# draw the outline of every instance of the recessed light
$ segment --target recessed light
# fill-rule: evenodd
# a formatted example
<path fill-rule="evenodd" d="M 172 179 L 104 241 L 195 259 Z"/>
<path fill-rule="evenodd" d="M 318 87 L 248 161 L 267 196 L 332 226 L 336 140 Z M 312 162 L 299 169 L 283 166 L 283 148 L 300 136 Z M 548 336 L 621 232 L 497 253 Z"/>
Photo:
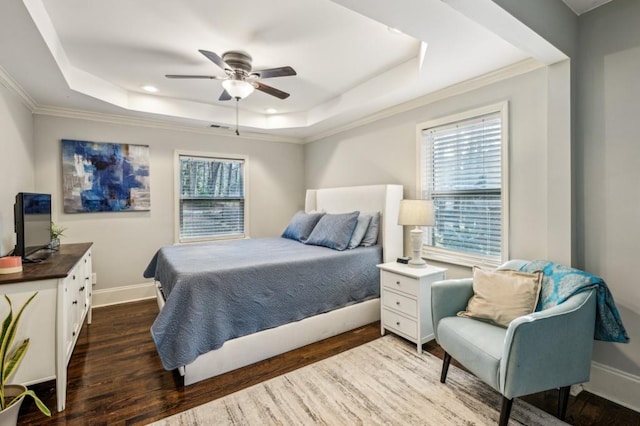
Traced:
<path fill-rule="evenodd" d="M 269 114 L 273 114 L 277 112 L 278 111 L 274 108 L 268 108 L 264 111 Z"/>
<path fill-rule="evenodd" d="M 155 93 L 158 92 L 158 88 L 154 87 L 156 86 L 148 85 L 144 85 L 140 87 L 146 91 L 151 93 Z"/>

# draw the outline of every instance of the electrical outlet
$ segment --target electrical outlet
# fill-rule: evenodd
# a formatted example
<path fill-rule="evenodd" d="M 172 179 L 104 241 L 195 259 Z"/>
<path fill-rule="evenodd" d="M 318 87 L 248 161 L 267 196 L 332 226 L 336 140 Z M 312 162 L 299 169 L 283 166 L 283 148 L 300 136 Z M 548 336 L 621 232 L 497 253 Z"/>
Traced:
<path fill-rule="evenodd" d="M 92 275 L 92 284 L 95 285 L 97 284 L 97 273 L 93 272 Z"/>

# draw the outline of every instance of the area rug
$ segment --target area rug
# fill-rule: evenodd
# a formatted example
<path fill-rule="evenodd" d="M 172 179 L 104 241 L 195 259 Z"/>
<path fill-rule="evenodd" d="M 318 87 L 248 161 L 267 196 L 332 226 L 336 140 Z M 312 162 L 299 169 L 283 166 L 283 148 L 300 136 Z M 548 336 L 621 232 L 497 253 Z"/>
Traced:
<path fill-rule="evenodd" d="M 441 360 L 429 353 L 417 354 L 414 345 L 392 335 L 386 336 L 345 352 L 154 423 L 155 426 L 176 425 L 419 425 L 496 425 L 498 420 L 502 396 L 471 375 L 451 365 L 445 385 L 440 383 Z M 566 423 L 516 398 L 512 409 L 510 425 L 560 425 Z"/>

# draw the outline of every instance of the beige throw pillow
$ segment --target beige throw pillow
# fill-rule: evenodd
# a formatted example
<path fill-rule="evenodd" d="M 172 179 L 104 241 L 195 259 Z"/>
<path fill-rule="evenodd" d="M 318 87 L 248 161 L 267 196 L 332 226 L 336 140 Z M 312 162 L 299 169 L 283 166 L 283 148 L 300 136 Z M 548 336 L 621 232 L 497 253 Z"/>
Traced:
<path fill-rule="evenodd" d="M 534 312 L 538 301 L 543 275 L 542 271 L 531 273 L 509 270 L 486 271 L 474 266 L 473 273 L 473 287 L 474 295 L 469 299 L 466 311 L 459 312 L 457 316 L 469 317 L 489 321 L 506 328 L 512 320 L 520 316 Z"/>

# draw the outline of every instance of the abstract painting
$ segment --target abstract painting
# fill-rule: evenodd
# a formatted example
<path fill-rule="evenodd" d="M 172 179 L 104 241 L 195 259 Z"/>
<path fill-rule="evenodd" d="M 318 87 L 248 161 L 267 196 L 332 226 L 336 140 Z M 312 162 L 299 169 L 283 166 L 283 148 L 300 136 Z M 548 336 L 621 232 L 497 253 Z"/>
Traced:
<path fill-rule="evenodd" d="M 62 165 L 64 208 L 65 213 L 143 211 L 150 211 L 149 150 L 148 145 L 105 143 L 62 139 Z"/>

